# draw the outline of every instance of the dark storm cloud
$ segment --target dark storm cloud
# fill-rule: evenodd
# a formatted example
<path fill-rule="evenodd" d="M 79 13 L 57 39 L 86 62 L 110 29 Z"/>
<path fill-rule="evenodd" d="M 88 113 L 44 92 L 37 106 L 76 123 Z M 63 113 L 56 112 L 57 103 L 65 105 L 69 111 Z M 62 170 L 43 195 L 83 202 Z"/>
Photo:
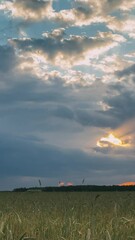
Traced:
<path fill-rule="evenodd" d="M 8 78 L 6 81 L 8 85 L 8 87 L 0 90 L 0 100 L 1 104 L 8 103 L 6 104 L 14 103 L 23 102 L 21 103 L 36 102 L 34 103 L 43 102 L 60 102 L 60 101 L 64 102 L 66 101 L 66 97 L 64 95 L 62 91 L 62 85 L 58 87 L 59 86 L 55 87 L 56 85 L 49 86 L 49 85 L 42 83 L 44 82 L 39 82 L 38 79 L 24 74 L 25 75 L 18 74 L 16 77 L 14 74 L 11 76 L 13 79 Z M 56 83 L 57 85 L 57 79 L 56 81 L 55 85 Z"/>
<path fill-rule="evenodd" d="M 16 76 L 12 75 L 12 81 L 10 78 L 6 80 L 8 87 L 0 90 L 0 102 L 1 107 L 0 111 L 1 115 L 1 122 L 4 117 L 9 121 L 9 125 L 13 124 L 16 128 L 20 126 L 17 124 L 21 122 L 20 127 L 24 127 L 24 131 L 30 129 L 37 129 L 37 128 L 41 131 L 49 128 L 49 119 L 53 118 L 55 123 L 55 118 L 64 119 L 71 121 L 86 127 L 90 126 L 103 127 L 115 127 L 117 120 L 113 115 L 105 114 L 104 111 L 99 111 L 95 110 L 92 106 L 94 99 L 92 101 L 92 93 L 93 91 L 90 87 L 88 94 L 88 98 L 85 102 L 80 99 L 81 93 L 81 89 L 74 97 L 74 89 L 71 87 L 64 87 L 62 79 L 53 79 L 49 84 L 31 76 L 24 74 Z M 91 97 L 91 103 L 88 102 Z M 83 108 L 81 106 L 83 102 Z"/>
<path fill-rule="evenodd" d="M 122 124 L 123 122 L 128 120 L 134 117 L 135 115 L 135 94 L 134 90 L 127 90 L 127 88 L 123 86 L 122 86 L 117 89 L 117 85 L 116 83 L 116 87 L 118 94 L 115 94 L 117 95 L 111 97 L 109 94 L 106 98 L 104 98 L 105 103 L 110 107 L 110 109 L 106 111 L 107 115 L 113 116 L 117 119 L 119 124 L 118 125 Z M 113 88 L 109 88 L 112 89 L 114 89 L 114 85 Z"/>
<path fill-rule="evenodd" d="M 89 110 L 89 111 L 87 110 L 77 109 L 76 114 L 76 121 L 77 121 L 84 126 L 89 126 L 102 127 L 104 128 L 112 126 L 110 127 L 114 128 L 116 126 L 117 122 L 117 118 L 116 118 L 112 115 L 111 117 L 108 113 L 107 115 L 104 111 L 95 111 Z"/>
<path fill-rule="evenodd" d="M 16 74 L 11 73 L 7 76 L 5 81 L 8 87 L 0 90 L 0 101 L 2 109 L 0 111 L 2 116 L 1 120 L 3 123 L 4 116 L 9 118 L 9 122 L 16 126 L 16 122 L 21 122 L 21 126 L 24 127 L 24 132 L 28 130 L 28 128 L 33 129 L 33 130 L 39 128 L 40 131 L 45 130 L 50 129 L 49 122 L 47 125 L 48 120 L 53 118 L 53 125 L 56 118 L 61 119 L 66 119 L 69 121 L 75 122 L 85 127 L 91 126 L 104 128 L 109 127 L 114 129 L 118 126 L 123 122 L 135 116 L 134 105 L 135 102 L 134 91 L 129 91 L 121 84 L 114 84 L 113 86 L 109 86 L 110 91 L 117 91 L 116 95 L 111 97 L 108 93 L 104 100 L 105 104 L 109 105 L 109 109 L 105 111 L 99 110 L 92 108 L 92 103 L 99 100 L 94 99 L 93 87 L 89 87 L 89 91 L 85 100 L 85 103 L 81 98 L 81 94 L 84 94 L 79 86 L 79 92 L 75 94 L 74 90 L 71 85 L 65 87 L 64 82 L 61 76 L 49 76 L 49 82 L 42 81 L 32 75 L 20 73 L 22 72 L 16 71 Z M 13 49 L 8 47 L 8 52 L 7 47 L 3 47 L 1 51 L 3 54 L 3 58 L 5 62 L 5 66 L 9 67 L 11 60 L 14 66 L 16 59 Z M 19 45 L 21 42 L 21 47 L 30 46 L 30 39 L 25 41 L 19 41 Z M 15 109 L 7 110 L 9 105 L 10 107 L 12 103 Z M 39 43 L 36 39 L 34 42 L 39 46 Z M 83 108 L 80 107 L 82 103 L 85 104 Z M 4 103 L 6 106 L 5 110 L 3 110 Z M 2 64 L 1 68 L 4 72 L 4 68 Z M 97 91 L 98 83 L 97 86 L 94 91 Z M 44 48 L 44 44 L 40 47 Z M 27 121 L 27 127 L 25 125 Z M 20 126 L 17 124 L 18 128 Z M 8 56 L 12 56 L 11 58 Z M 0 79 L 2 81 L 4 79 Z M 102 100 L 102 92 L 101 95 Z"/>
<path fill-rule="evenodd" d="M 115 96 L 115 98 L 111 98 L 107 100 L 108 105 L 113 109 L 111 109 L 109 110 L 110 114 L 112 111 L 114 115 L 121 117 L 121 121 L 124 117 L 124 119 L 129 118 L 133 116 L 134 116 L 135 112 L 134 105 L 135 101 L 135 97 L 134 92 L 124 92 L 124 93 L 118 96 Z"/>
<path fill-rule="evenodd" d="M 112 171 L 115 173 L 133 173 L 135 165 L 135 163 L 131 158 L 127 161 L 120 159 L 109 157 L 95 155 L 86 153 L 80 150 L 76 149 L 73 150 L 69 149 L 63 149 L 50 145 L 43 144 L 40 142 L 33 140 L 25 139 L 13 136 L 5 136 L 1 134 L 0 141 L 1 163 L 0 176 L 30 176 L 37 177 L 35 176 L 48 177 L 65 177 L 69 176 L 72 171 L 74 174 L 74 179 L 79 175 L 83 175 L 87 176 L 91 173 L 98 171 L 106 171 L 104 172 Z"/>

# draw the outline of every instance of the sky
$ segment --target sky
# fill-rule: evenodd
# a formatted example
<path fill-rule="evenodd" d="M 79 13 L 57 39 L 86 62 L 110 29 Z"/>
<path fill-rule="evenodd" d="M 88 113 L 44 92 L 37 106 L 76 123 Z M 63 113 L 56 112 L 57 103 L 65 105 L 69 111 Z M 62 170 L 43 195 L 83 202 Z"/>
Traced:
<path fill-rule="evenodd" d="M 128 181 L 135 181 L 135 23 L 135 0 L 49 0 L 0 0 L 0 7 L 0 190 L 8 190 L 19 187 L 39 186 L 38 180 L 40 179 L 43 186 L 57 186 L 59 181 L 66 183 L 71 182 L 75 185 L 82 184 L 82 179 L 86 179 L 84 184 L 107 185 L 119 184 Z"/>

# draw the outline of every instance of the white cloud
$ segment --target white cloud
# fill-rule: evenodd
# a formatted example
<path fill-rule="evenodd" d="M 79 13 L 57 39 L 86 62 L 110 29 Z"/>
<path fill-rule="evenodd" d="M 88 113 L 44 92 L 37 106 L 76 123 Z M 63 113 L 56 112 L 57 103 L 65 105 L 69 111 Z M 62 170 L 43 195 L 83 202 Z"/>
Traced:
<path fill-rule="evenodd" d="M 134 25 L 135 19 L 135 17 L 127 16 L 122 19 L 118 19 L 115 17 L 110 18 L 110 19 L 107 24 L 108 28 L 114 31 L 124 32 L 125 33 L 129 34 L 129 36 L 134 36 L 135 28 L 135 23 Z"/>
<path fill-rule="evenodd" d="M 135 52 L 130 52 L 126 54 L 125 53 L 125 57 L 132 58 L 130 59 L 135 58 Z"/>
<path fill-rule="evenodd" d="M 135 33 L 131 32 L 133 33 L 129 33 L 129 37 L 135 39 Z"/>
<path fill-rule="evenodd" d="M 104 57 L 99 61 L 93 61 L 92 65 L 95 69 L 99 69 L 100 70 L 106 74 L 108 74 L 103 76 L 106 76 L 104 77 L 108 76 L 110 80 L 110 74 L 114 74 L 116 71 L 120 71 L 124 69 L 124 68 L 133 64 L 133 61 L 125 59 L 123 56 L 123 58 L 115 54 L 112 55 L 109 55 Z M 107 75 L 109 74 L 109 76 Z"/>
<path fill-rule="evenodd" d="M 71 70 L 70 69 L 64 77 L 63 75 L 63 79 L 65 80 L 66 85 L 78 86 L 85 87 L 91 86 L 96 80 L 96 78 L 94 74 L 90 74 L 79 71 Z"/>

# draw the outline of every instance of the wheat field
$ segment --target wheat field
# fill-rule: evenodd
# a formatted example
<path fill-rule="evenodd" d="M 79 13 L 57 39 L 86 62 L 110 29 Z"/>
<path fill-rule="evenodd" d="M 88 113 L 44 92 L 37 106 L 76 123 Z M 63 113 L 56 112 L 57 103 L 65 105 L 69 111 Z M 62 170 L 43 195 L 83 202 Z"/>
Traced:
<path fill-rule="evenodd" d="M 23 192 L 19 193 L 13 192 L 0 192 L 0 240 L 126 240 L 135 239 L 135 192 L 69 192 L 54 192 L 50 193 L 44 192 Z"/>

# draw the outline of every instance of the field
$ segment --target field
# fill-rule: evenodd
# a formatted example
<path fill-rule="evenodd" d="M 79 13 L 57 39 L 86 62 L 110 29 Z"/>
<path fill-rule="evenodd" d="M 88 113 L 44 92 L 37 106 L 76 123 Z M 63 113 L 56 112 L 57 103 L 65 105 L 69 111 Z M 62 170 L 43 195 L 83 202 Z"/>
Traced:
<path fill-rule="evenodd" d="M 135 239 L 135 192 L 83 192 L 63 192 L 53 193 L 37 192 L 24 192 L 20 193 L 10 192 L 0 192 L 0 240 L 74 240 L 128 240 Z"/>

